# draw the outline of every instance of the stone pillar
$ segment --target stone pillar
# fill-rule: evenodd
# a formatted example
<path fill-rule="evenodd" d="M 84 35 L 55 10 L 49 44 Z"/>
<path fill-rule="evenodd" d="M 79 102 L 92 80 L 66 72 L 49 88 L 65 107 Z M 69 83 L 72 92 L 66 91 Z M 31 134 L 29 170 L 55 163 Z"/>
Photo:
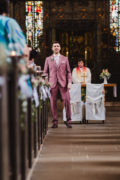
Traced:
<path fill-rule="evenodd" d="M 13 0 L 11 1 L 10 2 L 10 13 L 9 11 L 10 17 L 11 17 L 15 19 L 16 19 L 16 20 L 22 29 L 24 33 L 26 32 L 25 21 L 25 1 L 21 0 L 23 1 L 19 1 Z"/>

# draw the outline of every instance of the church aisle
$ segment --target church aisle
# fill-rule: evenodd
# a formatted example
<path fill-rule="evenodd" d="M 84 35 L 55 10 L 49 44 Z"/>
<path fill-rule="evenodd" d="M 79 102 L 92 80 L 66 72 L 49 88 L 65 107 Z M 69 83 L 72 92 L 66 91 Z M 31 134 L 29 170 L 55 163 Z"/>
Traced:
<path fill-rule="evenodd" d="M 105 124 L 74 124 L 72 129 L 67 129 L 63 123 L 59 125 L 58 129 L 53 129 L 49 128 L 47 137 L 46 138 L 41 152 L 37 163 L 33 172 L 31 180 L 90 180 L 120 180 L 120 113 L 115 114 L 115 112 L 109 114 L 109 116 L 105 122 Z"/>

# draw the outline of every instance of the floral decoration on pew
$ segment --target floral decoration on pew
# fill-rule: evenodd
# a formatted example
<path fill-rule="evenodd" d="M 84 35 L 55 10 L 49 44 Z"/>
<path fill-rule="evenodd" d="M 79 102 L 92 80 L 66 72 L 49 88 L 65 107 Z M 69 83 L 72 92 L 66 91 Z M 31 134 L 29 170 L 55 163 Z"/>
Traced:
<path fill-rule="evenodd" d="M 21 108 L 20 117 L 20 125 L 22 129 L 24 129 L 25 119 L 25 118 L 27 111 L 27 99 L 30 98 L 31 98 L 32 102 L 32 119 L 34 123 L 36 120 L 36 115 L 37 109 L 38 107 L 42 108 L 42 104 L 43 100 L 45 102 L 48 98 L 49 100 L 50 94 L 50 83 L 49 85 L 47 74 L 44 74 L 40 66 L 36 66 L 35 63 L 33 66 L 28 64 L 20 63 L 18 66 L 20 73 L 18 84 L 20 88 L 19 97 L 21 103 L 20 104 Z"/>
<path fill-rule="evenodd" d="M 50 82 L 49 84 L 47 74 L 43 74 L 45 73 L 41 74 L 41 76 L 37 75 L 38 76 L 32 76 L 31 80 L 33 87 L 34 91 L 38 86 L 38 89 L 39 87 L 38 92 L 40 96 L 40 102 L 41 100 L 46 101 L 44 100 L 49 99 L 50 95 Z"/>
<path fill-rule="evenodd" d="M 39 66 L 35 66 L 34 69 L 34 75 L 31 76 L 31 81 L 33 89 L 32 107 L 32 119 L 34 123 L 36 120 L 36 111 L 37 109 L 35 108 L 40 107 L 42 110 L 43 101 L 45 102 L 49 97 L 49 88 L 50 86 L 48 80 L 47 75 L 45 75 L 41 69 L 41 67 Z"/>

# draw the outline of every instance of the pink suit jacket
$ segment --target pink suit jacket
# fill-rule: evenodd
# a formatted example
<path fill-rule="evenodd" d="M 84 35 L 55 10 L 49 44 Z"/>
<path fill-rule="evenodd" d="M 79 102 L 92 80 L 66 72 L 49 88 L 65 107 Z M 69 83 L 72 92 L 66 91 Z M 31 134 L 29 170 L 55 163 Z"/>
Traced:
<path fill-rule="evenodd" d="M 55 60 L 54 61 L 54 57 L 53 55 L 48 57 L 47 57 L 45 61 L 44 72 L 44 73 L 48 73 L 49 81 L 51 85 L 51 88 L 54 88 L 56 86 L 57 82 L 62 86 L 60 87 L 66 87 L 68 83 L 72 83 L 71 71 L 70 68 L 68 58 L 62 55 L 60 55 L 59 63 L 57 66 Z"/>

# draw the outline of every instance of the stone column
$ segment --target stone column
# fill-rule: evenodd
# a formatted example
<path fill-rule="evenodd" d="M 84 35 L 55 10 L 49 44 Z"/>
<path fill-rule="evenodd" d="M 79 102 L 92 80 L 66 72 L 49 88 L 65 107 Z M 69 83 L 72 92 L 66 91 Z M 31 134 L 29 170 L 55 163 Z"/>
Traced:
<path fill-rule="evenodd" d="M 14 0 L 10 1 L 10 6 L 9 4 L 10 8 L 10 13 L 9 11 L 10 17 L 11 17 L 15 19 L 16 19 L 16 20 L 22 29 L 24 33 L 26 33 L 25 20 L 25 1 L 21 0 L 23 1 L 19 1 Z"/>

